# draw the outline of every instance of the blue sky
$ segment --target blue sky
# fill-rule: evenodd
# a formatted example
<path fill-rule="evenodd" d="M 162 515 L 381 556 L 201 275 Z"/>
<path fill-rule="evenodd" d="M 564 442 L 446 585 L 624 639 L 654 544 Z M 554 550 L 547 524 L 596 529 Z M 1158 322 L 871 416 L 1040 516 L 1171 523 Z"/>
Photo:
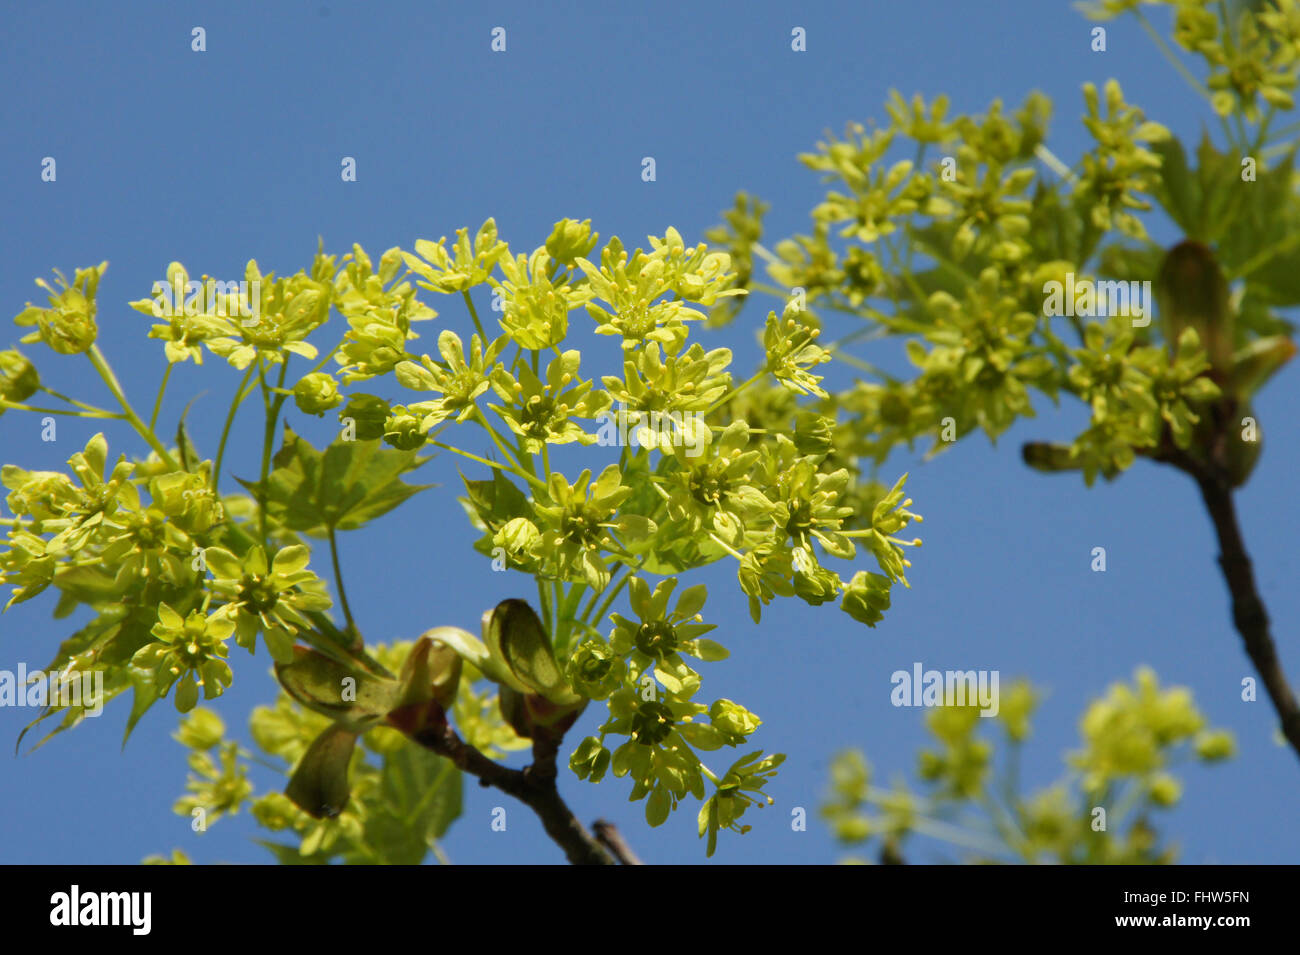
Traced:
<path fill-rule="evenodd" d="M 981 111 L 997 96 L 1012 106 L 1037 87 L 1057 103 L 1049 145 L 1070 162 L 1083 150 L 1081 83 L 1118 77 L 1129 99 L 1188 141 L 1208 114 L 1131 22 L 1112 24 L 1107 53 L 1090 53 L 1087 20 L 1059 0 L 869 4 L 489 4 L 329 3 L 59 3 L 6 11 L 0 37 L 0 128 L 7 130 L 0 156 L 0 301 L 12 316 L 38 297 L 33 278 L 111 261 L 100 295 L 100 342 L 137 406 L 151 403 L 165 360 L 126 301 L 144 297 L 172 259 L 199 273 L 238 279 L 248 258 L 281 275 L 309 266 L 318 236 L 340 256 L 358 241 L 373 255 L 494 219 L 516 251 L 536 247 L 559 217 L 584 218 L 633 247 L 672 225 L 693 242 L 743 188 L 770 202 L 769 238 L 803 231 L 824 187 L 795 158 L 848 121 L 882 117 L 887 90 L 952 95 L 954 111 Z M 1145 463 L 1087 493 L 1076 476 L 1043 477 L 1020 464 L 1019 443 L 1076 434 L 1084 412 L 1038 399 L 1039 418 L 1016 425 L 995 447 L 976 436 L 927 465 L 900 454 L 885 473 L 907 471 L 925 543 L 883 626 L 868 631 L 835 609 L 777 602 L 753 626 L 727 564 L 697 574 L 712 587 L 707 612 L 733 659 L 706 669 L 704 694 L 741 700 L 766 721 L 754 743 L 790 754 L 748 836 L 722 835 L 716 860 L 730 863 L 827 862 L 841 854 L 820 822 L 791 831 L 791 807 L 816 812 L 835 750 L 861 745 L 882 778 L 913 771 L 924 710 L 891 707 L 889 674 L 914 664 L 1025 675 L 1047 690 L 1022 767 L 1029 785 L 1055 780 L 1085 703 L 1147 663 L 1166 681 L 1188 685 L 1213 723 L 1236 731 L 1240 755 L 1226 766 L 1186 768 L 1184 803 L 1158 820 L 1189 862 L 1296 862 L 1300 833 L 1280 821 L 1294 817 L 1295 757 L 1274 743 L 1270 704 L 1239 701 L 1240 679 L 1253 673 L 1233 629 L 1209 524 L 1189 479 Z M 169 703 L 154 708 L 122 752 L 125 703 L 34 753 L 0 762 L 0 862 L 123 863 L 180 846 L 197 861 L 266 862 L 248 813 L 224 820 L 200 837 L 170 809 L 187 775 Z M 522 576 L 505 582 L 469 549 L 474 535 L 455 502 L 457 466 L 442 455 L 420 477 L 443 484 L 341 543 L 351 603 L 370 641 L 409 639 L 437 623 L 475 628 L 481 611 L 506 597 L 534 593 Z M 1286 668 L 1298 674 L 1294 487 L 1299 370 L 1289 367 L 1255 403 L 1267 440 L 1262 462 L 1238 503 Z M 444 843 L 453 862 L 558 862 L 560 855 L 525 809 L 493 791 L 467 786 L 466 812 Z M 581 819 L 611 818 L 648 862 L 702 862 L 689 807 L 652 832 L 620 779 L 592 786 L 562 776 L 562 790 Z M 162 418 L 170 428 L 188 400 L 203 391 L 189 418 L 200 449 L 211 457 L 236 373 L 212 358 L 174 378 Z M 39 599 L 0 616 L 0 669 L 43 666 L 74 622 L 51 620 L 52 600 Z M 34 417 L 0 417 L 0 457 L 30 468 L 59 468 L 97 428 L 62 418 L 56 443 L 42 443 Z M 274 695 L 267 657 L 232 648 L 236 684 L 214 707 L 245 740 L 248 712 Z M 109 400 L 86 363 L 31 348 L 49 385 L 90 401 Z M 735 325 L 703 340 L 733 347 L 744 371 L 767 303 L 755 302 Z M 253 474 L 261 417 L 249 413 L 237 423 L 227 473 Z M 32 712 L 0 708 L 0 740 L 13 740 Z M 438 301 L 439 325 L 468 326 L 457 305 Z M 141 451 L 130 432 L 108 428 L 112 450 Z M 340 182 L 340 157 L 357 157 L 359 182 Z M 58 183 L 39 181 L 43 156 L 57 158 Z M 1089 571 L 1092 547 L 1107 547 L 1107 573 Z M 207 29 L 207 53 L 190 52 L 191 27 Z M 489 51 L 492 27 L 507 28 L 507 52 Z M 488 826 L 496 805 L 510 810 L 506 833 Z M 807 29 L 807 53 L 790 51 L 792 27 Z M 657 182 L 641 181 L 641 157 L 656 157 Z M 939 858 L 934 848 L 917 846 L 916 861 Z M 572 736 L 597 724 L 594 706 Z M 255 769 L 259 791 L 277 779 Z"/>

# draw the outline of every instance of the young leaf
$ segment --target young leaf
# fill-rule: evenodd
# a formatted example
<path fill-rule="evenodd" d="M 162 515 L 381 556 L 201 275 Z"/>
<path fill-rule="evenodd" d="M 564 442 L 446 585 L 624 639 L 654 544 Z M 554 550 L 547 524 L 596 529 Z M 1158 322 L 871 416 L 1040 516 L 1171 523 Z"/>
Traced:
<path fill-rule="evenodd" d="M 310 815 L 318 819 L 335 817 L 346 807 L 350 794 L 348 771 L 350 760 L 356 744 L 357 733 L 342 724 L 334 724 L 327 728 L 315 739 L 301 759 L 290 780 L 285 793 L 294 803 Z"/>
<path fill-rule="evenodd" d="M 494 610 L 489 625 L 488 647 L 495 650 L 516 678 L 534 692 L 557 704 L 570 704 L 582 699 L 570 690 L 554 659 L 550 642 L 539 618 L 526 601 L 512 599 L 501 602 Z"/>
<path fill-rule="evenodd" d="M 440 838 L 462 811 L 463 776 L 450 761 L 415 745 L 406 745 L 385 756 L 377 801 L 367 802 L 364 841 L 387 864 L 420 864 L 424 859 L 430 841 Z"/>
<path fill-rule="evenodd" d="M 267 514 L 273 521 L 288 529 L 319 537 L 327 536 L 330 530 L 354 530 L 392 510 L 413 495 L 434 485 L 409 485 L 400 480 L 400 476 L 419 467 L 430 458 L 420 458 L 417 452 L 388 449 L 379 441 L 336 441 L 320 453 L 286 426 L 284 443 L 273 459 L 276 466 L 266 481 Z M 251 482 L 239 481 L 256 494 L 262 493 L 261 482 Z"/>
<path fill-rule="evenodd" d="M 354 730 L 363 730 L 383 720 L 399 701 L 401 685 L 398 681 L 378 678 L 346 666 L 315 650 L 294 646 L 294 661 L 287 664 L 276 664 L 275 671 L 277 678 L 287 693 L 307 708 L 344 723 Z"/>

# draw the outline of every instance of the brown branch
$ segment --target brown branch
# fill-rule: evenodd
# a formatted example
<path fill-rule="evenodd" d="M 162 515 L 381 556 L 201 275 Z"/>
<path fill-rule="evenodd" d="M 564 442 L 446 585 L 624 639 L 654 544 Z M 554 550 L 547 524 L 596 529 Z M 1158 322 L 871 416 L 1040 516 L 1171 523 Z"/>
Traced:
<path fill-rule="evenodd" d="M 1234 624 L 1279 716 L 1283 734 L 1295 751 L 1300 755 L 1300 706 L 1283 670 L 1270 632 L 1267 612 L 1256 588 L 1251 561 L 1245 547 L 1238 523 L 1231 489 L 1226 481 L 1207 474 L 1194 474 L 1217 535 L 1220 551 L 1219 562 L 1232 599 L 1232 611 Z"/>
<path fill-rule="evenodd" d="M 1197 454 L 1177 447 L 1166 424 L 1158 446 L 1152 449 L 1135 449 L 1141 455 L 1186 473 L 1196 482 L 1214 527 L 1220 552 L 1219 563 L 1230 593 L 1234 626 L 1242 638 L 1246 652 L 1260 677 L 1280 719 L 1282 733 L 1295 752 L 1300 756 L 1300 705 L 1281 665 L 1275 644 L 1270 634 L 1267 612 L 1256 587 L 1252 565 L 1241 534 L 1233 497 L 1233 484 L 1227 465 L 1228 422 L 1235 420 L 1238 406 L 1231 396 L 1206 412 L 1211 415 L 1209 426 L 1198 435 L 1205 443 Z M 1037 443 L 1023 447 L 1026 463 L 1033 464 L 1047 446 Z"/>
<path fill-rule="evenodd" d="M 1230 593 L 1234 625 L 1280 719 L 1282 733 L 1295 752 L 1300 756 L 1300 705 L 1283 669 L 1270 633 L 1267 612 L 1256 587 L 1252 564 L 1241 534 L 1234 503 L 1232 482 L 1226 466 L 1227 422 L 1235 419 L 1237 405 L 1230 397 L 1212 411 L 1214 418 L 1207 446 L 1200 455 L 1176 448 L 1166 425 L 1159 449 L 1149 455 L 1155 461 L 1171 465 L 1192 477 L 1197 484 L 1215 530 L 1220 552 L 1219 563 Z"/>
<path fill-rule="evenodd" d="M 494 787 L 522 801 L 536 813 L 548 835 L 563 849 L 569 861 L 574 864 L 613 865 L 615 860 L 575 817 L 557 790 L 555 761 L 559 741 L 546 737 L 534 741 L 534 763 L 522 771 L 495 763 L 475 747 L 463 741 L 449 725 L 442 724 L 416 732 L 412 737 L 420 745 L 451 760 L 460 770 L 478 778 L 481 785 Z"/>
<path fill-rule="evenodd" d="M 593 825 L 597 840 L 609 850 L 622 865 L 643 865 L 642 861 L 628 845 L 613 823 L 603 820 L 597 820 Z"/>

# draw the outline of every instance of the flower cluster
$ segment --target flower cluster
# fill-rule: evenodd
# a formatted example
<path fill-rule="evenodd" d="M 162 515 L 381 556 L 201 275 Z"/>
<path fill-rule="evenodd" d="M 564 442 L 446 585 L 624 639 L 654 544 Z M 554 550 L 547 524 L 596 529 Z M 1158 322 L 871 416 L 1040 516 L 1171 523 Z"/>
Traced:
<path fill-rule="evenodd" d="M 1084 749 L 1068 758 L 1070 772 L 1060 780 L 1037 791 L 1021 793 L 1010 769 L 995 774 L 995 744 L 980 732 L 996 722 L 1006 749 L 1015 750 L 1029 737 L 1031 716 L 1041 696 L 1025 681 L 1017 681 L 1002 691 L 997 718 L 985 721 L 975 706 L 946 706 L 929 711 L 925 722 L 935 744 L 921 751 L 917 773 L 928 790 L 923 796 L 899 783 L 889 788 L 875 787 L 867 760 L 855 749 L 840 754 L 831 765 L 831 792 L 821 811 L 839 841 L 848 846 L 878 841 L 881 862 L 902 862 L 904 843 L 910 835 L 930 835 L 965 850 L 975 862 L 1094 864 L 1149 864 L 1174 862 L 1174 850 L 1161 847 L 1149 814 L 1177 803 L 1182 784 L 1166 767 L 1189 750 L 1202 762 L 1215 763 L 1234 754 L 1233 736 L 1227 731 L 1208 729 L 1187 688 L 1161 689 L 1152 671 L 1141 668 L 1131 684 L 1117 684 L 1089 706 L 1080 723 Z M 1107 807 L 1106 825 L 1097 826 L 1097 807 Z"/>
<path fill-rule="evenodd" d="M 640 576 L 630 578 L 629 599 L 636 620 L 613 613 L 614 628 L 607 641 L 596 635 L 577 646 L 567 667 L 570 684 L 590 698 L 608 700 L 609 716 L 597 735 L 583 739 L 570 758 L 570 767 L 582 778 L 597 782 L 608 772 L 633 780 L 632 800 L 646 799 L 645 816 L 651 826 L 660 826 L 688 793 L 703 802 L 699 817 L 700 837 L 708 836 L 708 855 L 714 854 L 718 830 L 748 831 L 737 822 L 747 806 L 769 804 L 760 789 L 784 757 L 753 753 L 738 760 L 721 776 L 707 769 L 697 753 L 744 745 L 762 722 L 756 715 L 731 700 L 717 699 L 710 706 L 693 700 L 700 688 L 700 675 L 686 660 L 717 661 L 729 656 L 724 647 L 702 636 L 715 628 L 702 622 L 701 612 L 708 593 L 702 584 L 686 589 L 670 608 L 677 578 L 663 580 L 652 591 Z M 611 751 L 605 743 L 610 735 L 627 739 Z M 715 786 L 713 794 L 705 799 L 705 777 Z"/>

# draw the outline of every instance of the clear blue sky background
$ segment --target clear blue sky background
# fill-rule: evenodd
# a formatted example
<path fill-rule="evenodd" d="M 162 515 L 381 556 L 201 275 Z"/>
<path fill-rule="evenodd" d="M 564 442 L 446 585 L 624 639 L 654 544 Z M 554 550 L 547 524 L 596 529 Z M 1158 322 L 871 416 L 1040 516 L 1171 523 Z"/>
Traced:
<path fill-rule="evenodd" d="M 888 89 L 952 94 L 955 111 L 982 111 L 995 96 L 1013 106 L 1036 87 L 1057 101 L 1050 145 L 1071 162 L 1083 148 L 1081 83 L 1118 77 L 1129 97 L 1186 139 L 1196 137 L 1207 114 L 1133 23 L 1113 24 L 1106 54 L 1088 51 L 1088 22 L 1060 0 L 843 4 L 363 4 L 318 2 L 59 4 L 5 11 L 0 36 L 0 209 L 0 302 L 10 316 L 38 297 L 33 278 L 111 260 L 100 294 L 100 342 L 138 406 L 151 403 L 164 357 L 126 301 L 143 297 L 173 259 L 197 273 L 237 279 L 249 257 L 281 275 L 309 266 L 318 234 L 340 256 L 358 241 L 373 255 L 494 218 L 517 251 L 540 245 L 558 217 L 585 218 L 634 247 L 672 224 L 693 242 L 745 188 L 771 202 L 770 238 L 803 231 L 824 187 L 794 157 L 849 121 L 880 117 Z M 882 776 L 913 771 L 924 710 L 891 707 L 889 675 L 914 663 L 1028 676 L 1048 690 L 1024 764 L 1026 781 L 1043 785 L 1059 775 L 1085 703 L 1147 662 L 1167 681 L 1188 685 L 1213 722 L 1237 731 L 1240 757 L 1215 769 L 1187 768 L 1185 801 L 1158 821 L 1191 862 L 1296 862 L 1295 757 L 1274 743 L 1270 704 L 1239 701 L 1240 680 L 1252 672 L 1232 627 L 1208 520 L 1188 479 L 1147 464 L 1087 493 L 1076 476 L 1046 477 L 1022 467 L 1019 443 L 1076 434 L 1083 412 L 1038 401 L 1040 418 L 1017 425 L 995 449 L 978 436 L 926 466 L 900 456 L 887 472 L 907 470 L 926 542 L 884 625 L 871 632 L 834 609 L 778 602 L 753 626 L 727 564 L 702 572 L 713 593 L 707 613 L 734 657 L 705 671 L 705 694 L 742 700 L 766 720 L 755 742 L 791 754 L 749 836 L 720 839 L 719 862 L 829 862 L 841 854 L 816 816 L 834 751 L 860 744 Z M 266 861 L 246 812 L 199 836 L 170 811 L 187 774 L 170 703 L 156 707 L 121 752 L 125 702 L 31 755 L 0 758 L 0 862 L 123 863 L 179 846 L 198 861 Z M 481 610 L 508 596 L 533 594 L 530 581 L 491 574 L 458 507 L 456 466 L 443 455 L 422 476 L 444 484 L 342 542 L 353 606 L 370 640 L 409 639 L 435 623 L 476 627 Z M 1299 368 L 1290 367 L 1256 404 L 1268 440 L 1261 466 L 1240 498 L 1242 519 L 1285 664 L 1299 674 L 1295 483 Z M 454 862 L 558 861 L 560 855 L 525 808 L 473 785 L 445 847 Z M 593 787 L 568 777 L 561 785 L 580 818 L 611 817 L 650 863 L 704 861 L 689 808 L 652 833 L 621 779 Z M 212 357 L 201 372 L 185 364 L 163 412 L 169 429 L 189 398 L 206 389 L 190 417 L 200 449 L 210 456 L 236 373 Z M 51 620 L 46 597 L 0 616 L 0 668 L 41 667 L 73 626 Z M 94 431 L 90 422 L 61 418 L 56 444 L 42 444 L 35 418 L 12 413 L 0 418 L 0 458 L 34 468 L 58 468 Z M 231 648 L 237 682 L 215 707 L 245 740 L 248 711 L 274 695 L 266 657 Z M 109 399 L 87 364 L 31 347 L 52 387 L 100 402 Z M 738 372 L 749 368 L 765 302 L 710 340 L 736 348 Z M 229 470 L 247 477 L 255 468 L 260 413 L 239 418 Z M 0 737 L 8 748 L 32 711 L 2 709 Z M 340 157 L 357 157 L 360 182 L 340 183 Z M 465 329 L 464 311 L 448 299 L 439 322 Z M 41 157 L 58 159 L 58 184 L 39 181 Z M 508 53 L 489 52 L 492 27 L 508 28 Z M 112 429 L 112 450 L 140 451 L 131 434 Z M 489 830 L 494 805 L 510 807 L 507 832 Z M 1108 572 L 1089 571 L 1092 547 L 1107 547 Z M 809 831 L 791 832 L 790 809 L 808 808 Z M 208 52 L 190 52 L 190 29 L 206 27 Z M 790 51 L 791 27 L 807 28 L 808 52 Z M 640 159 L 655 156 L 659 180 L 642 182 Z M 934 847 L 917 847 L 916 861 L 940 858 Z M 277 779 L 255 769 L 259 790 Z"/>

